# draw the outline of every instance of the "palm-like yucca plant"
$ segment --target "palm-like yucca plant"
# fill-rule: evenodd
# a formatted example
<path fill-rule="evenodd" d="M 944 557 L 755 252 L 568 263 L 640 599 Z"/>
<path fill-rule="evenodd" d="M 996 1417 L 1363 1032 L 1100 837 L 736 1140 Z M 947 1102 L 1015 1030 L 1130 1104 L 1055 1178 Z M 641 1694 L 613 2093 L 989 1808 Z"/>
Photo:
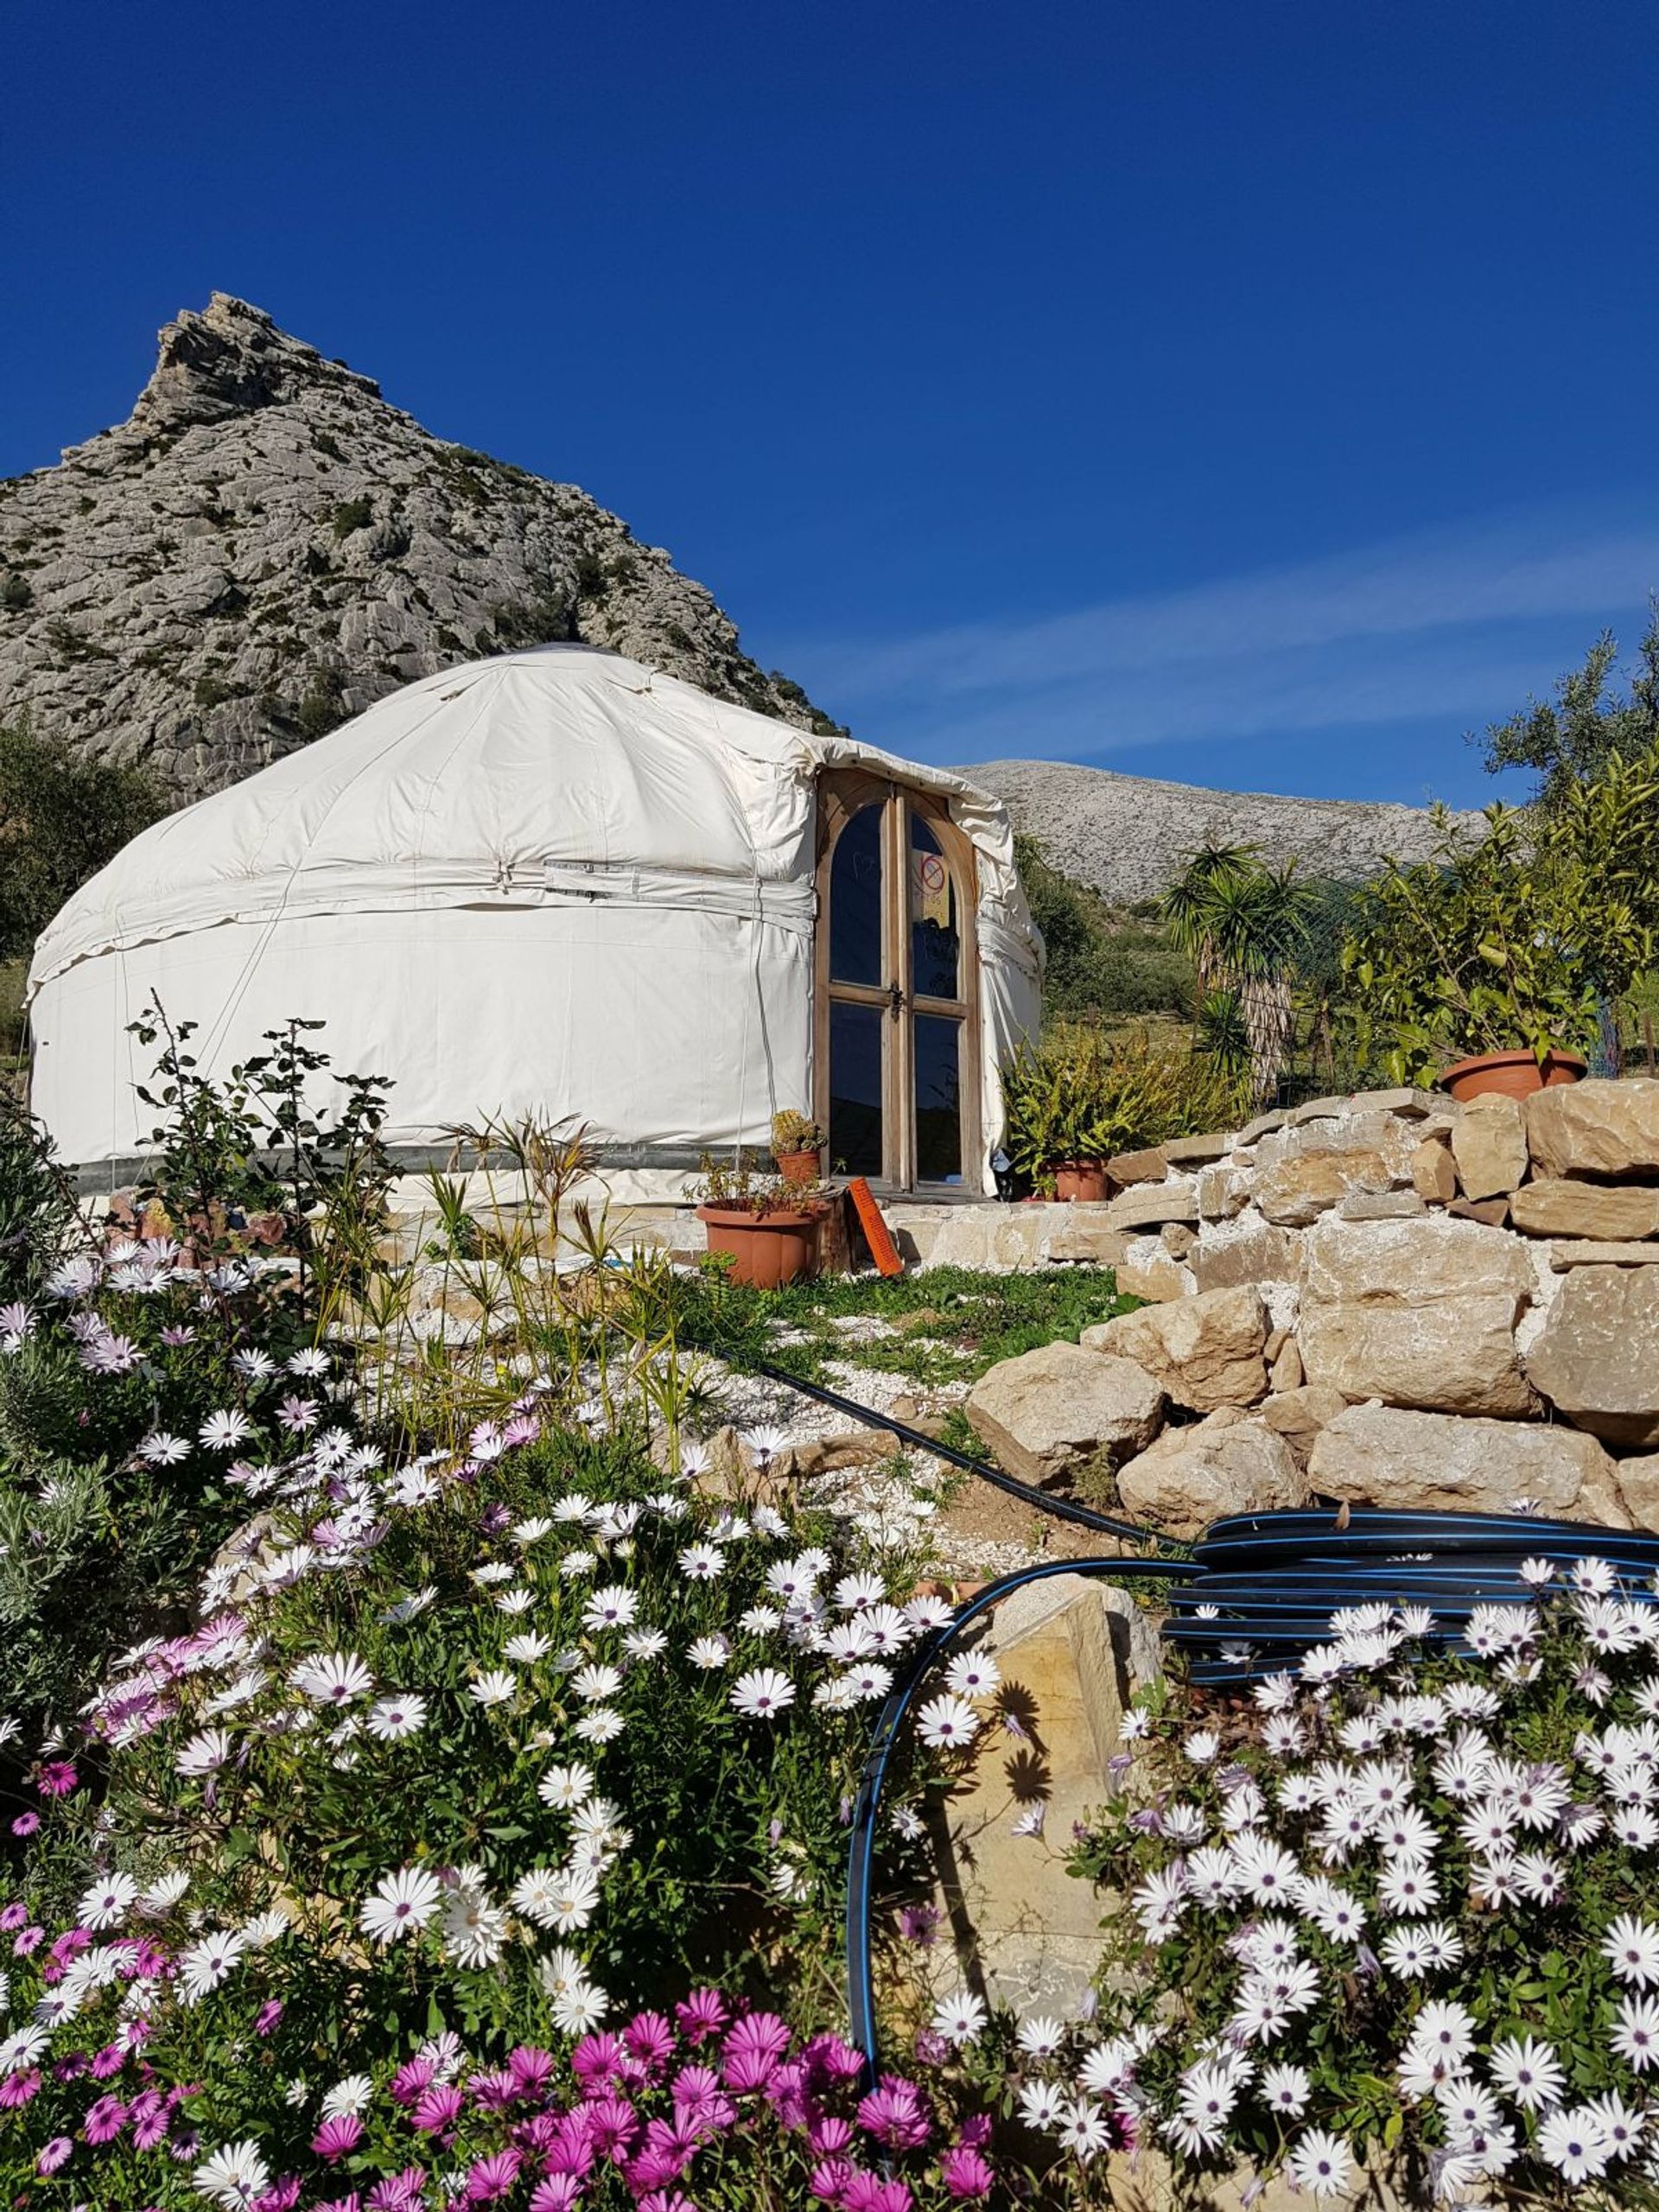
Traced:
<path fill-rule="evenodd" d="M 1252 1096 L 1259 1105 L 1274 1093 L 1287 1056 L 1294 1027 L 1294 988 L 1299 963 L 1307 944 L 1313 893 L 1294 878 L 1294 860 L 1275 869 L 1262 861 L 1252 847 L 1211 842 L 1198 849 L 1161 900 L 1161 917 L 1178 944 L 1193 962 L 1198 979 L 1197 1015 L 1202 1044 L 1233 1071 L 1249 1076 Z"/>

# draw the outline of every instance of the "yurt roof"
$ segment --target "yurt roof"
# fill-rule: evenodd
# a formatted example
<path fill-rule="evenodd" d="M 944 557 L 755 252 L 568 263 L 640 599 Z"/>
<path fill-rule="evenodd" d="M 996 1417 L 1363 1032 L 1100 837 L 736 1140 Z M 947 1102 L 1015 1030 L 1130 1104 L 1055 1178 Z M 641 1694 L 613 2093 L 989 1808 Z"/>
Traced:
<path fill-rule="evenodd" d="M 31 992 L 80 960 L 232 921 L 276 922 L 283 916 L 474 905 L 546 893 L 549 864 L 740 881 L 761 889 L 810 874 L 809 785 L 819 766 L 859 762 L 941 794 L 982 856 L 982 894 L 1022 917 L 1003 808 L 957 778 L 840 737 L 805 733 L 601 649 L 563 644 L 472 663 L 422 679 L 385 698 L 331 734 L 144 830 L 72 898 L 40 939 L 30 977 Z"/>

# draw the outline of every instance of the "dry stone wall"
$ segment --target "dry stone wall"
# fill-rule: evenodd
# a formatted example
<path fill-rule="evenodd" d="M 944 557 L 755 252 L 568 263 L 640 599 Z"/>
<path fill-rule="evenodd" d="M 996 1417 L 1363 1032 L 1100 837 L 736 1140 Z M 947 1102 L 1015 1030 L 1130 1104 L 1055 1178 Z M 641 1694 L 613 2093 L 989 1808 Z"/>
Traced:
<path fill-rule="evenodd" d="M 1067 1395 L 1072 1426 L 1091 1431 L 1068 1452 L 1048 1417 L 1042 1480 L 1110 1478 L 1123 1505 L 1160 1527 L 1190 1534 L 1221 1513 L 1298 1503 L 1312 1495 L 1385 1505 L 1505 1511 L 1527 1500 L 1541 1511 L 1620 1526 L 1650 1525 L 1659 1513 L 1659 1080 L 1642 1079 L 1554 1088 L 1525 1102 L 1489 1097 L 1461 1106 L 1436 1094 L 1402 1090 L 1321 1099 L 1261 1116 L 1241 1129 L 1116 1162 L 1116 1194 L 1088 1213 L 1098 1240 L 1122 1238 L 1119 1284 L 1151 1304 L 1089 1332 L 1050 1387 Z M 968 1412 L 988 1442 L 1018 1459 L 1017 1425 L 987 1418 L 1005 1385 L 995 1369 L 969 1398 Z M 1156 1389 L 1162 1412 L 1146 1439 L 1105 1418 L 1109 1408 L 1146 1402 L 1125 1363 Z M 1039 1419 L 1046 1394 L 1027 1370 L 1018 1410 Z M 1089 1354 L 1112 1370 L 1090 1388 Z"/>

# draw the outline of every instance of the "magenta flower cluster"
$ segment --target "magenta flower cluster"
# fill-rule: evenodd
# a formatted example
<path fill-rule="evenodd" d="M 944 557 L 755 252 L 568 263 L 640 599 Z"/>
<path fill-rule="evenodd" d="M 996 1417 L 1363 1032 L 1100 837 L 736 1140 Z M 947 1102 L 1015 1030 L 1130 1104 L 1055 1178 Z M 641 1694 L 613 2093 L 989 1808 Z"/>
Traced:
<path fill-rule="evenodd" d="M 415 2212 L 435 2201 L 427 2159 L 437 2157 L 449 2171 L 458 2148 L 499 2126 L 495 2145 L 470 2156 L 456 2201 L 467 2207 L 512 2202 L 531 2212 L 575 2212 L 614 2177 L 642 2212 L 696 2212 L 686 2189 L 734 2151 L 796 2175 L 801 2199 L 836 2212 L 912 2212 L 920 2187 L 926 2201 L 967 2204 L 988 2196 L 995 2177 L 983 2149 L 991 2131 L 988 2117 L 971 2117 L 947 2141 L 928 2099 L 914 2082 L 891 2076 L 861 2095 L 861 2056 L 834 2034 L 800 2040 L 777 2014 L 734 2009 L 715 1990 L 697 1990 L 667 2013 L 642 2010 L 620 2031 L 587 2035 L 563 2060 L 534 2045 L 516 2048 L 503 2064 L 459 2079 L 440 2050 L 404 2063 L 384 2087 L 407 2133 L 410 2162 L 390 2176 L 321 2201 L 302 2197 L 296 2177 L 284 2177 L 255 2200 L 250 2212 L 283 2212 L 304 2200 L 320 2212 Z M 364 2139 L 363 2120 L 349 2113 L 323 2121 L 310 2143 L 314 2153 L 328 2163 L 349 2157 Z M 887 2171 L 898 2158 L 936 2151 L 924 2174 L 907 2180 Z"/>

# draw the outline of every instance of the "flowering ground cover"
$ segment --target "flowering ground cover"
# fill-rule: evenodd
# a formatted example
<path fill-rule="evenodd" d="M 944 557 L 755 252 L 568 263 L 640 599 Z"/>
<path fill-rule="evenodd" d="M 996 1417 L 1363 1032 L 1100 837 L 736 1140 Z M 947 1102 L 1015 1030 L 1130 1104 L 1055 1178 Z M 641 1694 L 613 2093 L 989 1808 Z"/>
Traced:
<path fill-rule="evenodd" d="M 1598 1561 L 1561 1591 L 1540 1570 L 1449 1653 L 1386 1605 L 1339 1617 L 1284 1674 L 1220 1694 L 1166 1679 L 1128 1718 L 1108 1802 L 1076 1845 L 1076 1871 L 1102 1891 L 1103 1970 L 1084 2018 L 1014 2018 L 988 2007 L 934 1901 L 928 1840 L 973 1762 L 1030 1752 L 1031 1708 L 978 1643 L 942 1651 L 887 1776 L 875 1868 L 879 2065 L 849 2045 L 842 1955 L 848 1823 L 876 1715 L 951 1610 L 931 1583 L 926 1491 L 845 1514 L 811 1510 L 766 1476 L 772 1439 L 750 1436 L 751 1494 L 706 1494 L 686 1281 L 650 1255 L 607 1255 L 556 1278 L 490 1344 L 397 1362 L 374 1334 L 396 1298 L 375 1272 L 373 1115 L 289 1134 L 307 1207 L 257 1243 L 238 1186 L 253 1113 L 200 1096 L 175 1050 L 168 1111 L 193 1132 L 129 1232 L 79 1227 L 61 1184 L 15 1126 L 0 1159 L 0 1586 L 9 1656 L 0 1709 L 0 2185 L 12 2205 L 132 2212 L 433 2212 L 448 2204 L 594 2212 L 913 2212 L 950 2204 L 1106 2205 L 1123 2177 L 1192 2196 L 1240 2164 L 1323 2201 L 1382 2164 L 1415 2201 L 1648 2203 L 1659 2017 L 1659 1936 L 1646 1892 L 1659 1826 L 1659 1611 Z"/>

